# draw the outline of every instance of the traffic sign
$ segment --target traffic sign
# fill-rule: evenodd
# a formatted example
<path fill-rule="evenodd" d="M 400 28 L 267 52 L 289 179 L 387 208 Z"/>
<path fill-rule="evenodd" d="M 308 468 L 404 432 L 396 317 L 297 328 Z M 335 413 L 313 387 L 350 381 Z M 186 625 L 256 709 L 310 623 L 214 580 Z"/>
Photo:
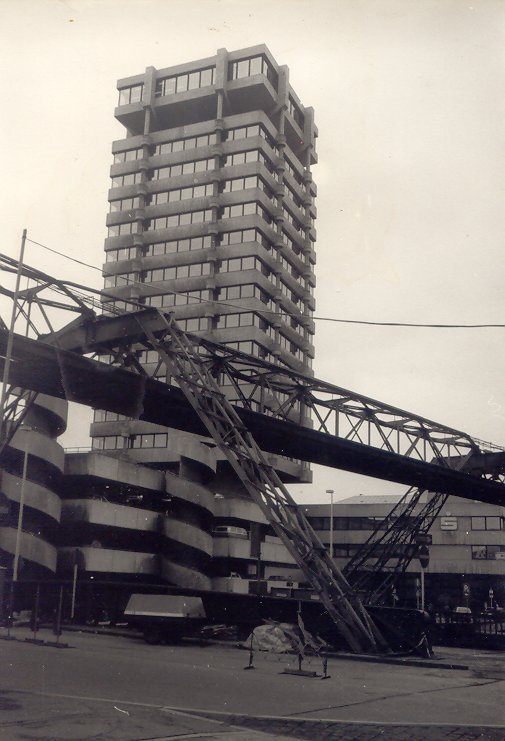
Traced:
<path fill-rule="evenodd" d="M 420 562 L 422 568 L 424 569 L 428 568 L 430 556 L 428 546 L 424 545 L 419 546 L 417 555 Z"/>
<path fill-rule="evenodd" d="M 415 537 L 415 541 L 417 545 L 431 545 L 432 543 L 432 535 L 428 533 L 418 533 Z"/>

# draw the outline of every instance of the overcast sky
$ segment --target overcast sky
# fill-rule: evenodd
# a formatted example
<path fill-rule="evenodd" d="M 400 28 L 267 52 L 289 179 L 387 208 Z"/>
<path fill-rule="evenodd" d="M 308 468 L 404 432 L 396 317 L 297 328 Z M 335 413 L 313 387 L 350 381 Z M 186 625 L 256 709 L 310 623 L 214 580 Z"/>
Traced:
<path fill-rule="evenodd" d="M 1 202 L 2 252 L 17 257 L 23 227 L 32 239 L 100 267 L 102 262 L 112 140 L 123 137 L 122 128 L 113 120 L 117 79 L 142 72 L 147 66 L 164 67 L 215 54 L 218 48 L 236 49 L 265 42 L 278 62 L 290 67 L 290 81 L 304 104 L 314 106 L 319 133 L 319 163 L 313 170 L 318 187 L 316 317 L 380 321 L 463 324 L 505 322 L 503 241 L 505 232 L 504 192 L 505 188 L 505 3 L 500 0 L 253 0 L 0 0 L 0 53 L 3 105 L 0 123 L 3 193 Z M 444 423 L 505 446 L 504 329 L 419 329 L 349 325 L 317 320 L 316 325 L 316 376 Z M 401 492 L 404 488 L 339 472 L 316 468 L 313 485 L 291 489 L 299 501 L 324 501 L 326 488 L 333 488 L 337 498 L 359 493 Z M 101 273 L 54 256 L 29 243 L 25 261 L 58 276 L 101 287 Z M 78 407 L 62 443 L 86 446 L 88 412 Z"/>

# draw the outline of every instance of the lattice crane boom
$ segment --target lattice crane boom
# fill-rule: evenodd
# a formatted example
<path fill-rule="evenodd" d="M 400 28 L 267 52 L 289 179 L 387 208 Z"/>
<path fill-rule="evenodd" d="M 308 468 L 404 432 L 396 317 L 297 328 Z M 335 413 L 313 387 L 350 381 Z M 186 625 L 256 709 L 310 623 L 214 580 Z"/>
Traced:
<path fill-rule="evenodd" d="M 379 604 L 384 598 L 388 590 L 406 569 L 418 551 L 418 535 L 427 534 L 448 498 L 446 494 L 426 492 L 424 489 L 411 487 L 391 511 L 383 521 L 379 522 L 374 531 L 346 565 L 343 571 L 349 581 L 360 594 L 367 604 Z M 456 470 L 464 470 L 471 467 L 471 455 L 446 461 L 447 465 Z M 424 494 L 428 495 L 425 502 L 421 501 Z"/>
<path fill-rule="evenodd" d="M 198 348 L 178 326 L 173 316 L 162 314 L 167 328 L 164 334 L 155 336 L 150 329 L 139 321 L 150 346 L 164 362 L 168 372 L 177 383 L 204 424 L 213 439 L 225 456 L 253 501 L 257 504 L 310 583 L 350 649 L 355 652 L 383 652 L 388 650 L 386 642 L 344 576 L 337 568 L 263 452 L 258 446 L 221 390 L 212 374 L 199 359 Z"/>

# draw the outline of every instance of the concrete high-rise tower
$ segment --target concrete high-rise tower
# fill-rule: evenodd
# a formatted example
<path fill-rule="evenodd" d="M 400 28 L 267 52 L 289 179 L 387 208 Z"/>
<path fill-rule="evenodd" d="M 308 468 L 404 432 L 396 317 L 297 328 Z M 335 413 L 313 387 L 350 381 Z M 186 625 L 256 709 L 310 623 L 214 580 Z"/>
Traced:
<path fill-rule="evenodd" d="M 144 73 L 118 81 L 119 101 L 114 116 L 125 128 L 125 137 L 114 143 L 104 268 L 104 312 L 132 309 L 125 299 L 174 312 L 182 328 L 242 351 L 311 374 L 313 352 L 315 189 L 310 168 L 316 162 L 315 141 L 317 134 L 312 109 L 304 107 L 289 84 L 288 68 L 278 65 L 264 45 L 232 52 L 220 49 L 215 56 L 160 70 L 149 67 Z M 240 486 L 213 447 L 197 437 L 97 410 L 92 427 L 93 449 L 167 471 L 167 493 L 176 501 L 182 480 L 194 482 L 219 496 L 210 509 L 223 527 L 265 521 L 251 502 L 241 499 Z M 284 481 L 310 481 L 307 465 L 277 456 L 274 464 Z M 185 539 L 181 564 L 188 555 L 187 546 L 209 552 L 209 546 L 173 527 L 170 542 Z M 252 548 L 242 556 L 253 561 L 259 557 L 261 537 L 248 527 Z M 163 572 L 167 579 L 182 584 L 185 580 L 173 565 L 177 555 Z M 144 351 L 139 360 L 148 369 L 156 368 L 156 359 Z M 187 502 L 175 517 L 186 522 Z M 227 563 L 221 571 L 239 570 Z"/>

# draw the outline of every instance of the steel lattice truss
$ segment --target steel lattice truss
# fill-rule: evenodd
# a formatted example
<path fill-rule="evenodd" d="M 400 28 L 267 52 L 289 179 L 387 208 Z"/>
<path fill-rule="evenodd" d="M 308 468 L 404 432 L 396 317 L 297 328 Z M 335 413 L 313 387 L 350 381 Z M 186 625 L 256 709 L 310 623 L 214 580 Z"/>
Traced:
<path fill-rule="evenodd" d="M 467 468 L 472 474 L 502 482 L 504 473 L 503 454 L 496 455 L 494 446 L 482 444 L 463 433 L 339 387 L 300 374 L 286 367 L 275 365 L 180 331 L 173 317 L 151 309 L 131 316 L 137 331 L 109 337 L 108 343 L 95 343 L 93 350 L 101 359 L 106 352 L 110 362 L 159 378 L 161 370 L 170 383 L 179 386 L 253 499 L 257 503 L 311 583 L 352 650 L 382 650 L 385 643 L 356 594 L 361 591 L 373 602 L 379 601 L 393 576 L 404 570 L 414 555 L 416 534 L 427 531 L 445 501 L 446 495 L 433 495 L 420 507 L 421 489 L 404 498 L 348 565 L 349 580 L 339 571 L 233 407 L 293 422 L 365 447 L 452 469 Z M 17 318 L 25 323 L 25 332 L 67 350 L 70 330 L 93 335 L 101 320 L 95 316 L 97 291 L 51 277 L 0 255 L 0 269 L 8 273 L 20 272 L 29 284 L 16 295 L 0 286 L 0 294 L 14 302 Z M 36 394 L 12 389 L 14 398 L 3 405 L 4 424 L 0 444 L 6 445 Z M 61 328 L 49 316 L 55 310 L 60 320 L 64 310 L 77 313 L 77 319 Z M 372 589 L 371 573 L 386 573 L 386 578 Z M 155 362 L 145 365 L 145 350 L 155 354 Z M 34 315 L 37 309 L 47 331 L 41 331 Z M 89 342 L 81 346 L 80 352 L 92 352 L 85 348 Z M 391 558 L 397 560 L 391 569 Z"/>
<path fill-rule="evenodd" d="M 99 302 L 90 295 L 82 294 L 77 288 L 28 266 L 22 266 L 16 260 L 0 254 L 0 269 L 5 276 L 0 285 L 0 297 L 4 297 L 1 305 L 0 328 L 7 330 L 10 322 L 17 333 L 38 338 L 48 333 L 53 333 L 61 324 L 62 320 L 68 322 L 68 311 L 83 317 L 95 316 L 91 306 L 100 307 Z M 0 456 L 23 421 L 31 406 L 38 396 L 37 392 L 19 388 L 6 383 L 2 390 L 2 407 L 0 411 Z M 18 275 L 25 283 L 18 292 L 8 287 L 9 277 L 13 280 Z M 10 321 L 6 321 L 9 313 Z"/>
<path fill-rule="evenodd" d="M 337 386 L 303 375 L 288 367 L 270 363 L 208 340 L 191 336 L 199 358 L 236 406 L 295 423 L 362 446 L 423 462 L 434 462 L 443 467 L 458 468 L 450 461 L 465 458 L 470 454 L 494 453 L 498 447 L 473 439 L 465 433 Z M 21 273 L 27 284 L 17 298 L 18 331 L 24 335 L 43 339 L 50 333 L 52 344 L 60 344 L 59 331 L 63 325 L 68 326 L 68 312 L 73 312 L 78 326 L 87 321 L 92 328 L 101 304 L 97 297 L 113 298 L 100 291 L 67 281 L 59 280 L 27 265 L 21 267 Z M 121 343 L 111 341 L 108 348 L 103 348 L 98 352 L 101 359 L 108 353 L 108 362 L 131 367 L 140 372 L 159 375 L 159 365 L 146 366 L 139 358 L 143 348 L 137 337 L 129 341 L 125 337 Z M 480 469 L 473 468 L 471 474 L 505 483 L 505 465 L 495 456 L 485 461 Z M 18 271 L 18 262 L 0 254 L 0 270 L 12 276 Z M 11 304 L 14 292 L 7 289 L 3 280 L 0 292 Z M 132 310 L 143 308 L 132 303 Z"/>
<path fill-rule="evenodd" d="M 428 533 L 448 498 L 446 494 L 428 492 L 423 489 L 411 487 L 385 518 L 379 522 L 375 530 L 345 566 L 343 572 L 349 581 L 360 594 L 366 604 L 379 604 L 384 601 L 390 588 L 394 585 L 399 576 L 405 572 L 418 550 L 419 536 Z M 464 458 L 447 461 L 448 465 L 459 470 L 472 467 L 471 455 Z"/>
<path fill-rule="evenodd" d="M 227 459 L 253 501 L 257 504 L 312 586 L 351 650 L 356 651 L 383 651 L 387 649 L 386 643 L 357 596 L 332 560 L 264 454 L 257 445 L 217 383 L 211 372 L 200 362 L 197 347 L 177 325 L 172 315 L 160 315 L 167 327 L 162 336 L 155 336 L 146 325 L 144 329 L 150 349 L 156 352 L 207 428 L 209 433 Z"/>
<path fill-rule="evenodd" d="M 411 488 L 407 492 L 345 566 L 344 573 L 351 584 L 360 594 L 366 604 L 379 604 L 383 602 L 389 589 L 394 585 L 399 576 L 405 572 L 412 559 L 416 557 L 418 550 L 417 538 L 421 534 L 427 534 L 447 499 L 448 495 L 427 493 L 423 490 Z M 423 496 L 428 498 L 422 503 Z"/>
<path fill-rule="evenodd" d="M 272 415 L 307 425 L 309 420 L 312 428 L 340 438 L 422 461 L 434 460 L 444 466 L 448 457 L 463 456 L 479 449 L 478 443 L 466 434 L 328 383 L 302 375 L 293 370 L 273 365 L 205 340 L 199 340 L 199 353 L 221 386 L 232 387 L 234 403 L 262 414 Z"/>

